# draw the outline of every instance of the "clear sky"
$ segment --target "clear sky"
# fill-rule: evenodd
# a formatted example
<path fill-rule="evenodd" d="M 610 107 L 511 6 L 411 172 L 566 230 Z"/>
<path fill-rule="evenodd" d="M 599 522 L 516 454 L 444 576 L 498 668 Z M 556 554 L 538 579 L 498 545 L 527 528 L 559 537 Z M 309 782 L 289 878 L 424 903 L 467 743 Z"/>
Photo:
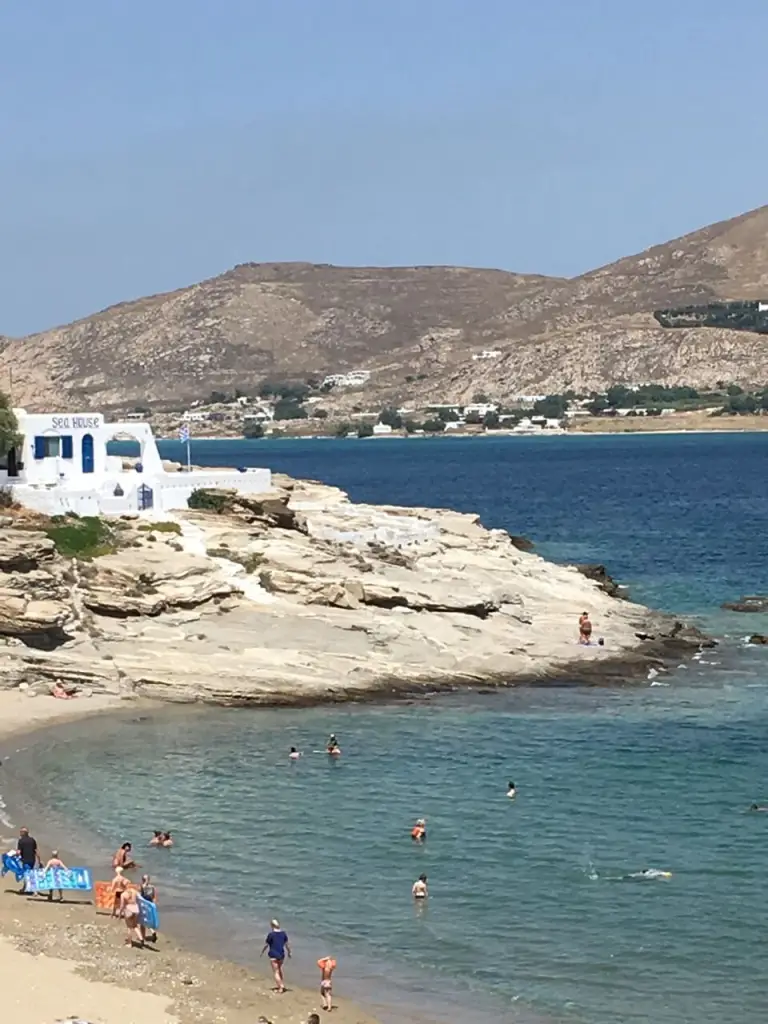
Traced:
<path fill-rule="evenodd" d="M 115 302 L 191 283 L 245 261 L 302 260 L 346 264 L 465 264 L 571 276 L 705 224 L 768 202 L 768 2 L 762 0 L 61 0 L 5 0 L 0 15 L 0 334 L 21 334 L 73 319 Z"/>

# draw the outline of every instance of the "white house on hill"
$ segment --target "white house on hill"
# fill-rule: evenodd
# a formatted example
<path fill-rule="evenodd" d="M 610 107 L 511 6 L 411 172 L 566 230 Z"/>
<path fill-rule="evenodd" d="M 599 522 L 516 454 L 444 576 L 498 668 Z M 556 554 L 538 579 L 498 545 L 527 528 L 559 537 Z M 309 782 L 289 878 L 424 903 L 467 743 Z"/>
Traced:
<path fill-rule="evenodd" d="M 187 501 L 193 490 L 203 487 L 233 488 L 245 493 L 263 493 L 271 490 L 271 470 L 264 468 L 242 470 L 214 469 L 173 472 L 164 469 L 150 425 L 145 422 L 128 421 L 107 423 L 100 413 L 60 413 L 30 414 L 22 409 L 15 409 L 23 443 L 8 453 L 4 468 L 0 467 L 0 487 L 12 490 L 14 499 L 24 506 L 46 514 L 113 515 L 153 510 L 162 512 L 187 507 Z M 122 457 L 108 455 L 107 446 L 111 440 L 134 440 L 140 445 L 140 458 L 134 467 L 125 469 Z"/>

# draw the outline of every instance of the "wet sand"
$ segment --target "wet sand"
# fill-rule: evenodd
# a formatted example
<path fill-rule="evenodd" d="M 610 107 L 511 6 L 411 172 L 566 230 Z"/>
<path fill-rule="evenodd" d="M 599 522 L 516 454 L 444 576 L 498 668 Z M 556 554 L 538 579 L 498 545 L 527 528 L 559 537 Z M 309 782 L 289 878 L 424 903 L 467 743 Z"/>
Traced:
<path fill-rule="evenodd" d="M 9 874 L 0 883 L 0 978 L 4 1010 L 16 1009 L 34 1024 L 50 1024 L 75 1015 L 98 1024 L 257 1024 L 261 1019 L 277 1024 L 301 1024 L 313 1010 L 321 1013 L 319 992 L 291 987 L 291 961 L 285 968 L 289 991 L 282 996 L 272 992 L 268 962 L 262 961 L 256 971 L 193 953 L 161 933 L 157 947 L 131 948 L 124 944 L 125 924 L 97 914 L 85 894 L 67 893 L 63 903 L 18 894 L 19 886 Z M 46 696 L 32 698 L 15 691 L 0 693 L 0 735 L 1 739 L 60 721 L 141 704 L 98 695 L 87 700 L 60 701 Z M 343 999 L 343 962 L 336 976 L 334 1020 L 342 1024 L 377 1024 L 373 1016 Z M 4 825 L 0 830 L 5 841 L 9 831 Z M 36 822 L 26 822 L 34 835 Z M 254 941 L 255 952 L 261 943 Z"/>

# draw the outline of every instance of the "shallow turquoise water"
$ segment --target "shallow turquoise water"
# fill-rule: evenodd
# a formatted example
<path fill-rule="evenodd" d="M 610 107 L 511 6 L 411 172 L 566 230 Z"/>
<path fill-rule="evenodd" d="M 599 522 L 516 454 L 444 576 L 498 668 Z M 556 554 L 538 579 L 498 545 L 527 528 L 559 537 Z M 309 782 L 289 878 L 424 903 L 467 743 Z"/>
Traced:
<path fill-rule="evenodd" d="M 700 436 L 693 438 L 640 438 L 421 443 L 257 445 L 254 460 L 336 482 L 365 499 L 478 507 L 487 522 L 532 535 L 549 554 L 604 561 L 646 600 L 697 615 L 725 639 L 720 648 L 670 675 L 666 685 L 619 691 L 558 688 L 434 699 L 406 704 L 260 712 L 182 709 L 141 723 L 105 722 L 98 731 L 80 725 L 34 752 L 35 777 L 17 760 L 34 797 L 64 819 L 79 819 L 94 845 L 105 852 L 126 835 L 139 844 L 152 828 L 171 827 L 179 838 L 178 850 L 146 852 L 157 878 L 200 885 L 213 906 L 229 911 L 231 948 L 256 954 L 268 916 L 276 912 L 308 956 L 331 947 L 342 962 L 339 980 L 396 978 L 399 997 L 418 1007 L 435 991 L 454 1001 L 444 1018 L 451 1021 L 540 1019 L 611 1024 L 762 1022 L 768 986 L 763 889 L 768 871 L 768 816 L 745 812 L 752 800 L 768 800 L 768 652 L 743 647 L 737 637 L 767 621 L 719 612 L 718 603 L 734 594 L 767 590 L 765 439 Z M 429 874 L 431 895 L 427 911 L 417 915 L 408 893 L 421 870 Z M 674 871 L 669 882 L 630 882 L 621 876 L 647 866 Z M 417 816 L 428 817 L 429 839 L 424 849 L 412 846 L 407 832 Z M 345 756 L 333 764 L 320 751 L 330 730 L 339 735 Z M 504 797 L 508 777 L 520 787 L 514 804 Z M 286 761 L 292 743 L 306 754 L 297 765 Z"/>

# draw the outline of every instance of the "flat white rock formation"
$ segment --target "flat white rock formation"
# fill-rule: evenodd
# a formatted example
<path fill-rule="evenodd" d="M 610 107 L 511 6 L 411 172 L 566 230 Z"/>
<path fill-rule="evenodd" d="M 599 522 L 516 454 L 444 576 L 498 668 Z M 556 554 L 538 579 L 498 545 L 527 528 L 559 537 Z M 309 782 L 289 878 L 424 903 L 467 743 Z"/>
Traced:
<path fill-rule="evenodd" d="M 0 531 L 0 688 L 28 684 L 30 693 L 48 690 L 55 681 L 96 691 L 182 702 L 248 703 L 305 702 L 463 685 L 508 685 L 520 681 L 618 681 L 656 663 L 666 643 L 697 644 L 699 638 L 649 610 L 609 596 L 577 570 L 517 549 L 505 531 L 484 529 L 476 516 L 447 511 L 352 504 L 338 488 L 276 476 L 277 492 L 261 496 L 229 497 L 223 512 L 180 512 L 175 518 L 181 533 L 146 531 L 146 520 L 122 523 L 120 550 L 85 563 L 62 558 L 40 528 L 46 524 L 6 518 Z M 603 646 L 578 645 L 578 615 L 587 609 Z M 637 633 L 653 633 L 655 640 L 639 639 Z"/>

